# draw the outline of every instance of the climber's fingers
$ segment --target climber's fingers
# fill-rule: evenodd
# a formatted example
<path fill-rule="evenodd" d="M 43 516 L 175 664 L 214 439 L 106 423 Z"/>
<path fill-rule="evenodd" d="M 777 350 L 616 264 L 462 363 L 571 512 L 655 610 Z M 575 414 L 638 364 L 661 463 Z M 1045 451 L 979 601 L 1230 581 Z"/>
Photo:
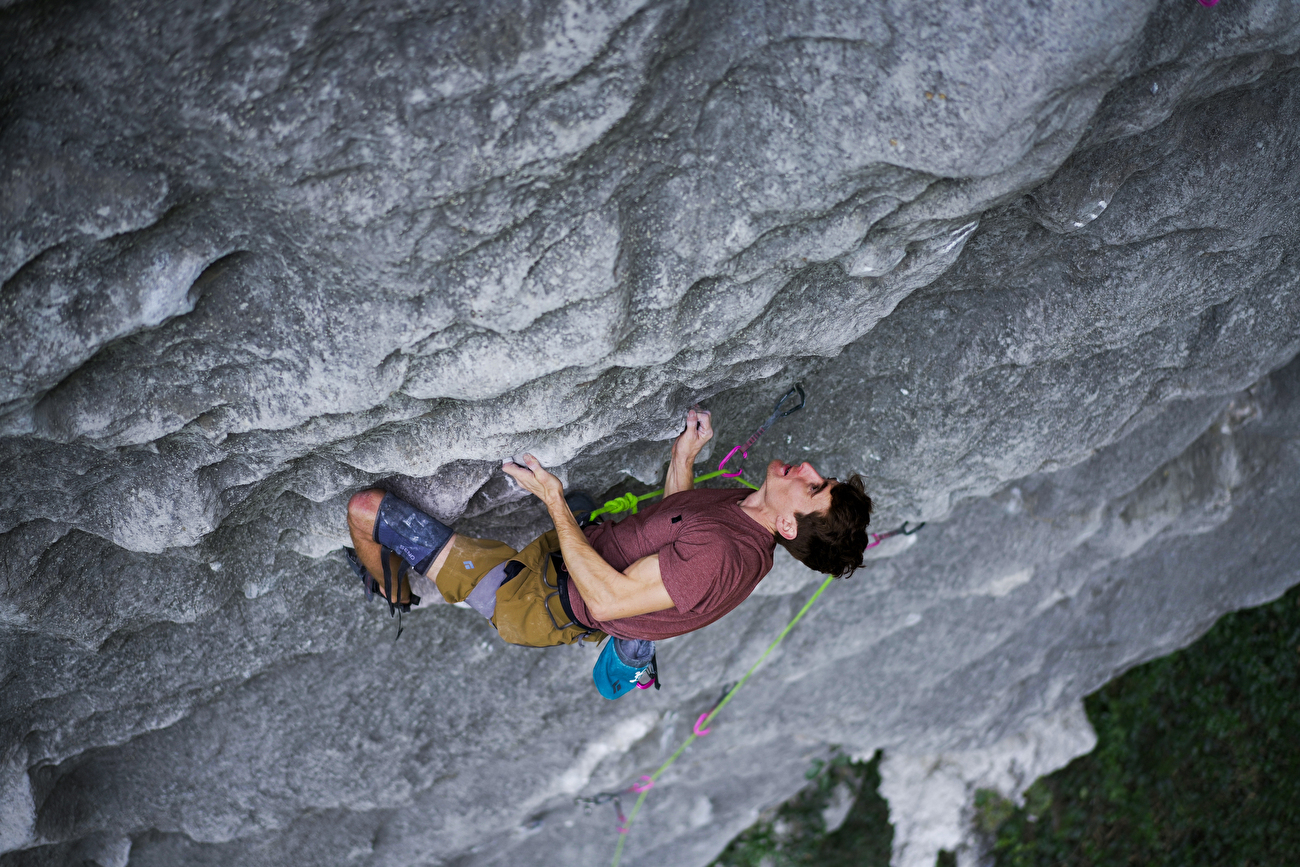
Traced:
<path fill-rule="evenodd" d="M 525 490 L 537 497 L 549 506 L 554 501 L 563 501 L 563 486 L 559 479 L 542 467 L 539 461 L 530 454 L 524 454 L 518 459 L 523 461 L 522 465 L 514 460 L 503 461 L 503 471 L 518 482 Z"/>
<path fill-rule="evenodd" d="M 713 436 L 710 411 L 693 407 L 687 411 L 685 429 L 674 442 L 673 451 L 675 455 L 693 459 Z"/>
<path fill-rule="evenodd" d="M 711 412 L 707 410 L 699 410 L 696 412 L 697 418 L 697 437 L 701 443 L 709 442 L 713 435 L 713 430 L 711 420 Z"/>

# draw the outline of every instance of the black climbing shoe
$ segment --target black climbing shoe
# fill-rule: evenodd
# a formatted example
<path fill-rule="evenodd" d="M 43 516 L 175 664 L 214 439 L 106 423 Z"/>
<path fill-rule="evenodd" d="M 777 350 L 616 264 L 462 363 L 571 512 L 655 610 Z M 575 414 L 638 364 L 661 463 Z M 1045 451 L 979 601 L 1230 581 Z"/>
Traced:
<path fill-rule="evenodd" d="M 388 602 L 391 616 L 395 613 L 398 618 L 398 631 L 396 637 L 400 637 L 403 630 L 400 613 L 409 613 L 413 605 L 419 605 L 421 598 L 411 591 L 409 584 L 405 579 L 405 570 L 403 568 L 395 589 L 390 586 L 390 591 L 400 600 L 403 586 L 406 587 L 408 601 L 403 603 Z M 354 573 L 363 584 L 368 602 L 376 595 L 383 597 L 378 582 L 372 577 L 361 563 L 354 549 L 344 546 L 343 550 Z M 382 555 L 386 561 L 390 554 L 386 549 Z"/>
<path fill-rule="evenodd" d="M 343 550 L 354 573 L 362 583 L 366 594 L 367 601 L 371 600 L 377 588 L 377 584 L 361 563 L 354 549 L 346 547 Z"/>
<path fill-rule="evenodd" d="M 597 504 L 591 496 L 582 491 L 574 491 L 566 494 L 565 498 L 566 502 L 581 528 L 587 526 L 591 523 L 591 513 L 597 509 Z"/>

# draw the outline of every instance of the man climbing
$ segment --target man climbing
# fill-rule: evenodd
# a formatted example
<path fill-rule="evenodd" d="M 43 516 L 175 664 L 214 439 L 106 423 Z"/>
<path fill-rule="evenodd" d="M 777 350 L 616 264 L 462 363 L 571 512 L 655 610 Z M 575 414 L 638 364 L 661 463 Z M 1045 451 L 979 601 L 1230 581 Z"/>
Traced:
<path fill-rule="evenodd" d="M 464 601 L 491 621 L 506 642 L 532 647 L 600 640 L 607 634 L 620 638 L 656 640 L 686 633 L 714 622 L 746 599 L 773 564 L 774 545 L 780 543 L 797 559 L 818 572 L 846 576 L 862 564 L 872 503 L 857 474 L 844 482 L 821 477 L 809 462 L 793 465 L 771 461 L 760 489 L 694 489 L 692 471 L 696 456 L 713 435 L 710 413 L 693 409 L 687 412 L 685 430 L 674 442 L 662 500 L 621 521 L 580 527 L 565 499 L 562 483 L 529 454 L 522 465 L 506 461 L 503 470 L 544 503 L 556 527 L 517 552 L 501 542 L 464 537 L 386 491 L 371 489 L 354 495 L 348 506 L 348 523 L 356 551 L 348 553 L 363 584 L 403 608 Z"/>

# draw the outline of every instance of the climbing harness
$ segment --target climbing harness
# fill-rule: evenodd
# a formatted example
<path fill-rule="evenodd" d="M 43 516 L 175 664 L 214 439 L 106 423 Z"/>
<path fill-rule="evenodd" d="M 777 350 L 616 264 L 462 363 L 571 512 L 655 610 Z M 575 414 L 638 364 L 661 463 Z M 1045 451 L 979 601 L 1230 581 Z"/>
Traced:
<path fill-rule="evenodd" d="M 758 428 L 743 444 L 733 448 L 719 464 L 719 472 L 725 477 L 732 478 L 740 476 L 744 471 L 744 466 L 734 472 L 724 472 L 724 467 L 737 451 L 741 452 L 743 458 L 748 458 L 748 452 L 777 419 L 783 418 L 803 408 L 806 402 L 806 396 L 800 383 L 796 383 L 793 388 L 780 398 L 776 403 L 773 411 L 765 423 Z M 782 412 L 782 405 L 797 393 L 800 400 L 798 405 Z"/>
<path fill-rule="evenodd" d="M 755 491 L 758 487 L 741 477 L 744 471 L 744 466 L 734 471 L 726 471 L 726 465 L 738 450 L 747 459 L 748 452 L 775 422 L 803 408 L 806 403 L 806 396 L 801 383 L 797 383 L 776 402 L 772 414 L 743 444 L 733 448 L 719 464 L 717 470 L 694 478 L 695 484 L 718 477 L 733 478 Z M 603 506 L 590 512 L 588 520 L 592 520 L 603 514 L 628 511 L 635 515 L 640 502 L 663 495 L 663 488 L 646 494 L 638 495 L 628 493 L 607 502 Z M 796 394 L 800 397 L 797 405 L 783 411 L 782 406 Z"/>
<path fill-rule="evenodd" d="M 576 619 L 569 598 L 568 585 L 569 575 L 560 552 L 551 552 L 549 559 L 550 566 L 542 565 L 542 584 L 551 591 L 543 598 L 543 607 L 551 621 L 553 627 L 557 632 L 575 626 L 586 630 L 574 642 L 583 641 L 597 631 Z M 562 625 L 558 622 L 551 604 L 551 599 L 558 599 L 567 622 Z M 552 570 L 555 575 L 555 583 L 551 584 L 546 578 Z"/>

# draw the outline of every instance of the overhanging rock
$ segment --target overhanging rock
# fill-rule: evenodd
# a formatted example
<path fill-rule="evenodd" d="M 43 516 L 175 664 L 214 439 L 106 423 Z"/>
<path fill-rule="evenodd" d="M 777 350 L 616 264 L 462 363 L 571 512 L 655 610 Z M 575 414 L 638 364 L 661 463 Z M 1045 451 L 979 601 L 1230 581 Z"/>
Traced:
<path fill-rule="evenodd" d="M 0 9 L 0 469 L 0 639 L 6 665 L 0 708 L 0 864 L 598 864 L 613 853 L 612 816 L 581 811 L 573 797 L 627 784 L 656 766 L 807 598 L 818 577 L 782 556 L 757 595 L 720 623 L 661 647 L 667 689 L 608 704 L 589 685 L 590 652 L 505 647 L 475 613 L 448 607 L 413 615 L 399 643 L 340 558 L 348 495 L 382 481 L 465 532 L 521 543 L 546 526 L 545 514 L 501 477 L 500 459 L 530 450 L 570 485 L 598 493 L 658 478 L 685 407 L 710 405 L 726 448 L 746 437 L 793 380 L 809 387 L 809 405 L 762 440 L 749 460 L 808 458 L 829 475 L 865 474 L 883 527 L 925 519 L 926 534 L 881 552 L 851 582 L 836 584 L 715 727 L 654 791 L 627 845 L 627 865 L 703 865 L 763 809 L 791 795 L 827 744 L 909 760 L 947 756 L 960 785 L 1028 783 L 993 760 L 1075 712 L 1079 698 L 1129 666 L 1187 644 L 1224 612 L 1269 600 L 1296 582 L 1300 340 L 1300 7 L 1288 2 L 979 4 L 426 3 L 70 4 L 29 0 Z M 898 863 L 922 863 L 960 828 L 900 837 Z"/>

